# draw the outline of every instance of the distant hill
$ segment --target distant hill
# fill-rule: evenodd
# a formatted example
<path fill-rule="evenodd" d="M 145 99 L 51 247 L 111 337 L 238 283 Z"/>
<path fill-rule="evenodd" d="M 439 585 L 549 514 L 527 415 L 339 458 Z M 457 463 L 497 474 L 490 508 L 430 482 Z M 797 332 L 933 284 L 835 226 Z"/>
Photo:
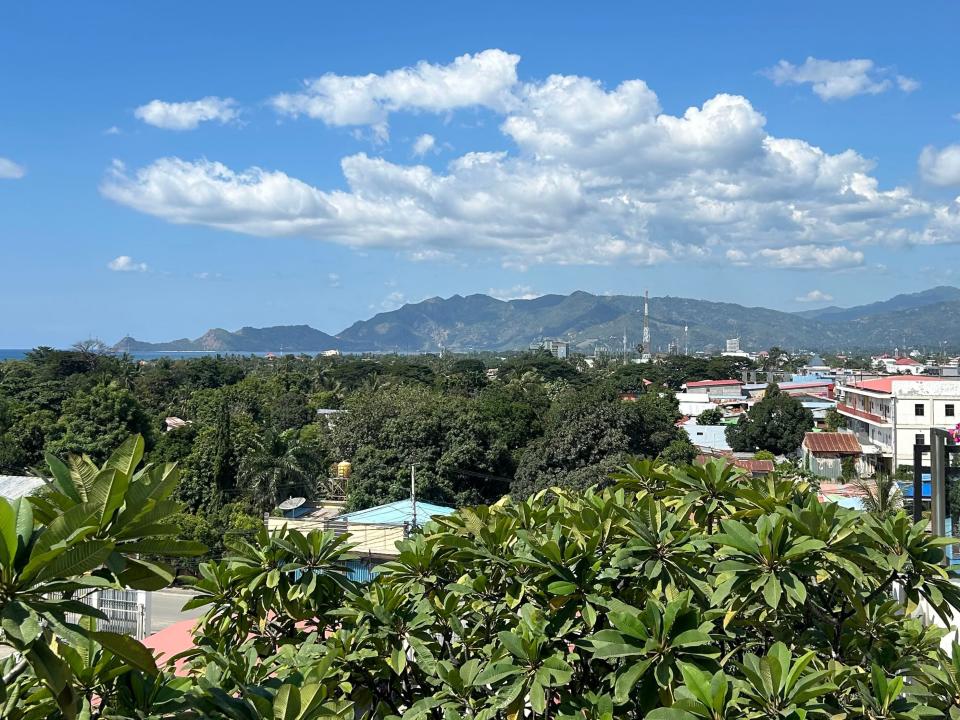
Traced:
<path fill-rule="evenodd" d="M 114 348 L 120 351 L 186 351 L 263 352 L 268 351 L 313 352 L 330 349 L 345 351 L 417 352 L 436 351 L 441 347 L 459 351 L 523 349 L 543 339 L 563 339 L 591 352 L 596 344 L 619 350 L 625 331 L 631 348 L 641 339 L 643 298 L 638 296 L 600 296 L 580 291 L 567 295 L 546 295 L 535 299 L 503 301 L 483 294 L 428 299 L 359 321 L 334 336 L 304 325 L 261 328 L 244 327 L 235 332 L 214 328 L 195 340 L 184 339 L 155 344 L 124 337 Z M 664 350 L 674 340 L 694 351 L 723 349 L 726 338 L 739 337 L 745 350 L 775 347 L 809 350 L 886 350 L 904 346 L 937 348 L 945 340 L 952 348 L 960 347 L 960 288 L 940 287 L 920 293 L 897 296 L 889 300 L 851 308 L 826 308 L 798 313 L 671 296 L 650 298 L 650 322 L 653 351 Z"/>
<path fill-rule="evenodd" d="M 946 302 L 960 301 L 960 288 L 949 286 L 939 286 L 928 290 L 915 293 L 898 295 L 888 300 L 847 308 L 833 306 L 796 313 L 803 317 L 829 322 L 840 322 L 853 320 L 905 310 L 917 309 Z"/>
<path fill-rule="evenodd" d="M 234 332 L 218 328 L 211 329 L 195 340 L 181 339 L 168 342 L 153 343 L 140 341 L 128 336 L 119 341 L 113 349 L 120 352 L 171 351 L 218 351 L 231 352 L 300 351 L 319 351 L 331 349 L 348 349 L 349 343 L 345 343 L 330 335 L 306 325 L 262 327 L 260 328 L 244 327 Z"/>

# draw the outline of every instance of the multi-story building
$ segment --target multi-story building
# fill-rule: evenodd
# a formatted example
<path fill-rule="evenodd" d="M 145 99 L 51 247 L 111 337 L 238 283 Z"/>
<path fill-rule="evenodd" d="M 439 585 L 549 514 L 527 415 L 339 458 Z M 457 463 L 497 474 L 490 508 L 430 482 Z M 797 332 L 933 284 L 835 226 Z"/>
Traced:
<path fill-rule="evenodd" d="M 960 422 L 960 380 L 928 376 L 890 376 L 836 386 L 838 412 L 846 418 L 848 428 L 857 435 L 863 450 L 861 471 L 892 472 L 902 465 L 913 465 L 913 445 L 929 443 L 931 428 L 951 429 Z"/>
<path fill-rule="evenodd" d="M 562 359 L 569 357 L 569 342 L 561 340 L 544 340 L 530 345 L 530 350 L 546 350 L 556 357 Z"/>

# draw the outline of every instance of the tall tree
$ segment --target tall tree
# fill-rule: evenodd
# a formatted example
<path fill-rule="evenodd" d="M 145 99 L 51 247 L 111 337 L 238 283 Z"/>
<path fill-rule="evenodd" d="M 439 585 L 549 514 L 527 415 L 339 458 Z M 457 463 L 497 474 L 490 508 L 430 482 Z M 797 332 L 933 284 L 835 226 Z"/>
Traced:
<path fill-rule="evenodd" d="M 323 453 L 318 446 L 302 442 L 295 431 L 278 432 L 270 428 L 256 442 L 251 451 L 247 453 L 240 465 L 238 478 L 254 504 L 263 512 L 275 508 L 280 501 L 290 496 L 301 496 L 310 499 L 317 494 L 318 481 L 325 470 Z"/>
<path fill-rule="evenodd" d="M 776 384 L 769 384 L 762 399 L 756 403 L 738 423 L 727 428 L 726 435 L 729 444 L 735 451 L 754 452 L 758 450 L 766 450 L 778 455 L 791 454 L 799 448 L 803 440 L 805 433 L 813 429 L 813 416 L 810 410 L 806 409 L 799 400 L 782 392 Z"/>

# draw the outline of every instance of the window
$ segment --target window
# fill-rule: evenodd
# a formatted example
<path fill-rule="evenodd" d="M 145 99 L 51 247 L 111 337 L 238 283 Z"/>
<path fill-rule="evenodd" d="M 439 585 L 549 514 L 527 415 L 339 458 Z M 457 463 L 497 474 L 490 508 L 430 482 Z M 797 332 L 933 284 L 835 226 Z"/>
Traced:
<path fill-rule="evenodd" d="M 945 404 L 945 415 L 952 418 L 955 414 L 955 404 Z"/>
<path fill-rule="evenodd" d="M 918 445 L 924 445 L 925 443 L 925 435 L 921 433 L 915 436 L 915 444 Z"/>
<path fill-rule="evenodd" d="M 924 416 L 924 405 L 921 403 L 915 403 L 915 416 L 920 417 Z"/>

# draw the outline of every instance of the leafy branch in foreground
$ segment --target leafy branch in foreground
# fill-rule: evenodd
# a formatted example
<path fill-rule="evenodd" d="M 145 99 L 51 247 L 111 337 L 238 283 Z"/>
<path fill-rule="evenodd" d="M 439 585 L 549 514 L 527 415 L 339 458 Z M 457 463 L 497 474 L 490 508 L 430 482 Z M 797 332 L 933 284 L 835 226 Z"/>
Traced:
<path fill-rule="evenodd" d="M 942 563 L 944 542 L 900 512 L 882 517 L 821 502 L 805 479 L 780 475 L 758 479 L 724 466 L 672 467 L 650 460 L 632 462 L 605 487 L 574 491 L 555 487 L 529 497 L 462 509 L 398 543 L 398 554 L 365 586 L 347 580 L 345 563 L 354 553 L 347 536 L 288 528 L 229 543 L 229 557 L 202 565 L 191 606 L 207 608 L 195 631 L 195 647 L 182 655 L 179 678 L 170 665 L 156 670 L 140 644 L 95 631 L 95 617 L 71 625 L 62 610 L 37 609 L 38 597 L 25 604 L 38 619 L 19 616 L 14 595 L 3 595 L 4 639 L 25 648 L 24 661 L 6 660 L 2 711 L 17 720 L 52 717 L 243 720 L 520 720 L 731 720 L 735 718 L 960 718 L 960 665 L 939 648 L 943 633 L 911 615 L 921 601 L 946 618 L 960 606 L 960 592 Z M 142 548 L 156 520 L 133 522 L 152 500 L 163 504 L 165 469 L 143 469 L 141 478 L 158 491 L 125 523 L 134 475 L 115 509 L 111 492 L 84 475 L 94 470 L 75 461 L 66 466 L 75 493 L 84 519 L 61 541 L 67 549 L 92 547 L 97 553 L 48 580 L 65 588 L 160 582 L 131 559 L 131 548 Z M 21 514 L 66 505 L 71 496 L 60 468 L 47 497 L 0 510 L 5 548 L 14 574 L 53 525 Z M 137 464 L 133 457 L 115 462 L 123 473 Z M 906 601 L 892 597 L 898 586 Z"/>
<path fill-rule="evenodd" d="M 160 562 L 144 560 L 140 555 L 177 556 L 201 554 L 205 547 L 173 538 L 178 528 L 166 522 L 180 507 L 170 499 L 179 479 L 174 465 L 140 467 L 144 445 L 139 435 L 123 443 L 100 468 L 86 457 L 71 457 L 66 464 L 52 455 L 47 458 L 51 474 L 46 490 L 37 496 L 7 501 L 0 497 L 0 641 L 17 652 L 15 658 L 7 661 L 0 690 L 0 703 L 26 696 L 52 714 L 74 717 L 90 711 L 91 703 L 103 703 L 126 673 L 158 674 L 154 656 L 140 643 L 126 635 L 97 630 L 97 621 L 107 619 L 103 612 L 82 601 L 93 591 L 110 588 L 154 589 L 167 586 L 173 579 L 171 568 Z M 16 707 L 2 717 L 18 717 Z"/>

